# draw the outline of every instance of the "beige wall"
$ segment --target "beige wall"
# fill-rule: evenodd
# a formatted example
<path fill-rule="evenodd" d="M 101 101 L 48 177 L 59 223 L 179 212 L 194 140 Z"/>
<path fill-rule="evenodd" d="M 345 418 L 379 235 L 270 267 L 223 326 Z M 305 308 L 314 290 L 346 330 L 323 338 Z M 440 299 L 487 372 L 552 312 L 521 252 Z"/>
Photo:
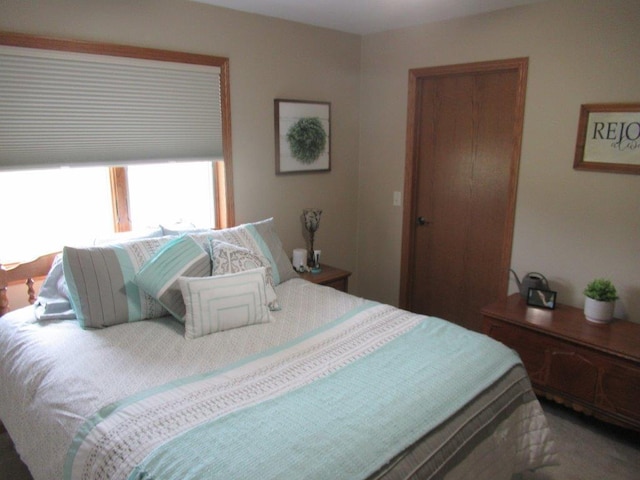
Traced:
<path fill-rule="evenodd" d="M 355 270 L 357 193 L 359 71 L 360 37 L 342 33 L 214 7 L 184 0 L 1 0 L 0 5 L 0 30 L 76 39 L 126 44 L 230 57 L 234 180 L 236 221 L 240 223 L 274 216 L 277 228 L 287 251 L 304 246 L 300 216 L 304 207 L 319 207 L 325 209 L 315 247 L 322 249 L 324 261 Z M 305 99 L 332 102 L 332 170 L 328 173 L 276 176 L 275 171 L 273 102 L 275 98 Z"/>
<path fill-rule="evenodd" d="M 179 0 L 1 0 L 0 30 L 182 50 L 230 57 L 236 218 L 240 223 L 273 215 L 287 251 L 303 244 L 298 216 L 305 206 L 319 206 L 325 211 L 316 240 L 327 262 L 357 271 L 351 289 L 360 295 L 396 304 L 399 290 L 402 208 L 392 206 L 393 192 L 403 190 L 406 127 L 407 75 L 410 68 L 529 56 L 529 77 L 512 264 L 519 274 L 536 269 L 547 275 L 561 302 L 582 305 L 581 289 L 594 276 L 609 276 L 622 294 L 617 313 L 640 322 L 640 180 L 639 176 L 573 171 L 572 166 L 579 107 L 581 103 L 640 101 L 640 67 L 638 63 L 640 14 L 635 0 L 557 0 L 474 17 L 361 37 Z M 279 177 L 274 175 L 273 98 L 297 98 L 332 102 L 332 169 L 331 173 Z"/>
<path fill-rule="evenodd" d="M 572 168 L 580 104 L 586 103 L 640 102 L 640 47 L 638 2 L 631 0 L 555 0 L 519 8 L 363 37 L 362 65 L 359 210 L 358 214 L 359 254 L 358 261 L 359 291 L 362 295 L 393 303 L 398 299 L 400 269 L 402 208 L 392 206 L 392 192 L 403 188 L 408 70 L 412 68 L 517 57 L 530 57 L 523 142 L 518 187 L 512 266 L 520 274 L 535 270 L 546 275 L 561 302 L 583 306 L 582 289 L 592 277 L 603 276 L 613 279 L 621 296 L 616 313 L 640 322 L 640 176 L 576 171 Z M 510 292 L 516 291 L 512 280 Z"/>

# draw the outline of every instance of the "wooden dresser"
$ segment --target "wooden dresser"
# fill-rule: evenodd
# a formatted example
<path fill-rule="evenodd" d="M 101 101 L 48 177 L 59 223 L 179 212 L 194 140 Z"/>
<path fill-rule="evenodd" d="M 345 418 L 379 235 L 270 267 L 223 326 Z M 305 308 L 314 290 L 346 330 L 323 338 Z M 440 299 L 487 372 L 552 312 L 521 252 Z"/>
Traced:
<path fill-rule="evenodd" d="M 348 280 L 351 272 L 327 265 L 323 264 L 321 266 L 321 272 L 315 273 L 308 272 L 300 274 L 300 277 L 311 282 L 318 284 L 329 286 L 346 293 L 348 292 Z"/>
<path fill-rule="evenodd" d="M 592 323 L 585 319 L 582 309 L 560 304 L 553 310 L 529 307 L 519 294 L 514 294 L 503 300 L 482 308 L 483 322 L 483 332 L 517 351 L 526 367 L 536 393 L 603 420 L 640 431 L 640 325 L 629 321 L 617 320 L 605 325 Z"/>

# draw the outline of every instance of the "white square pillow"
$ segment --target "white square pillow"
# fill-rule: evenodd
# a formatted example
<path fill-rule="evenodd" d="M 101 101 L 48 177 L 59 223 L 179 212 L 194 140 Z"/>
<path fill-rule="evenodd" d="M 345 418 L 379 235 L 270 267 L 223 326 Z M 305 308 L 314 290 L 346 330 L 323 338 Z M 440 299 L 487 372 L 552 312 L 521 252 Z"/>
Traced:
<path fill-rule="evenodd" d="M 282 309 L 277 300 L 277 296 L 275 291 L 271 263 L 264 256 L 254 253 L 248 249 L 235 245 L 213 239 L 211 239 L 211 248 L 212 270 L 211 275 L 223 275 L 232 273 L 236 273 L 261 267 L 265 267 L 266 288 L 269 308 L 273 311 Z"/>
<path fill-rule="evenodd" d="M 264 266 L 259 268 L 232 274 L 208 277 L 182 277 L 178 279 L 181 288 L 186 309 L 185 320 L 185 337 L 190 340 L 213 333 L 245 326 L 269 322 L 272 318 L 267 303 L 265 272 Z"/>

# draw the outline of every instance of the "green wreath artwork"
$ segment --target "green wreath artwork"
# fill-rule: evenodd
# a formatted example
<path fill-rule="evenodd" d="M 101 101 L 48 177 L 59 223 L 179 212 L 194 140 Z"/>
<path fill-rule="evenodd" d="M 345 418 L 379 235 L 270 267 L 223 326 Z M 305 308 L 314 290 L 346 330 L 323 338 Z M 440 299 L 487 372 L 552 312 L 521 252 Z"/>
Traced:
<path fill-rule="evenodd" d="M 310 164 L 317 160 L 325 149 L 327 139 L 327 135 L 323 126 L 319 118 L 315 117 L 300 118 L 296 123 L 291 126 L 287 133 L 287 139 L 289 143 L 292 156 L 304 164 Z"/>

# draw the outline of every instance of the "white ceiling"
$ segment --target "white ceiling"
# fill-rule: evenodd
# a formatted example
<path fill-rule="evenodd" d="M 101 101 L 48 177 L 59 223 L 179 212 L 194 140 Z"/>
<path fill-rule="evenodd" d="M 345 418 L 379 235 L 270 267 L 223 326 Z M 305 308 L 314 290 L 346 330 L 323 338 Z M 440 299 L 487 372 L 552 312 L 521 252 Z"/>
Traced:
<path fill-rule="evenodd" d="M 259 14 L 361 35 L 373 33 L 481 13 L 543 1 L 544 0 L 193 0 L 232 9 Z"/>

